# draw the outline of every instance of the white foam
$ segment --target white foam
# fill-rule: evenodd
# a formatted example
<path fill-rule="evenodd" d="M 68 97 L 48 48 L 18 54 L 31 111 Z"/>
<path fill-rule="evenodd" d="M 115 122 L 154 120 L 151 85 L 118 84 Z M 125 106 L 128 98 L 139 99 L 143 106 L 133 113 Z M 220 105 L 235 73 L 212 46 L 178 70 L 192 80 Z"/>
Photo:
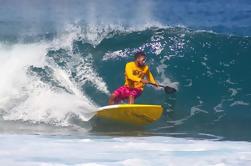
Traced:
<path fill-rule="evenodd" d="M 192 107 L 191 106 L 190 115 L 193 116 L 198 113 L 204 113 L 208 114 L 208 111 L 200 109 L 199 107 L 203 106 L 201 105 L 197 105 Z"/>
<path fill-rule="evenodd" d="M 82 40 L 82 42 L 88 43 L 93 45 L 94 47 L 98 45 L 104 38 L 109 38 L 111 34 L 112 35 L 116 34 L 117 33 L 126 33 L 142 31 L 152 27 L 167 28 L 167 26 L 165 26 L 158 22 L 156 21 L 150 20 L 144 22 L 140 24 L 139 23 L 133 24 L 129 26 L 126 26 L 122 24 L 111 23 L 93 22 L 89 22 L 88 24 L 84 24 L 84 25 L 77 21 L 76 22 L 75 24 L 65 24 L 63 27 L 63 33 L 62 31 L 59 37 L 60 38 L 55 39 L 54 43 L 54 47 L 58 46 L 59 48 L 72 46 L 73 40 Z"/>
<path fill-rule="evenodd" d="M 163 63 L 166 61 L 162 60 L 161 63 L 162 64 L 157 66 L 157 71 L 160 75 L 159 85 L 160 84 L 162 84 L 166 86 L 169 86 L 176 89 L 177 91 L 178 89 L 178 87 L 179 83 L 177 82 L 172 82 L 170 78 L 166 76 L 165 71 L 169 69 L 166 68 L 169 67 L 165 64 Z"/>
<path fill-rule="evenodd" d="M 33 165 L 63 165 L 72 165 L 76 166 L 89 165 L 99 166 L 101 165 L 124 166 L 137 165 L 141 166 L 168 165 L 182 166 L 193 165 L 197 166 L 228 165 L 236 166 L 240 165 L 247 166 L 251 164 L 251 143 L 242 141 L 225 141 L 203 140 L 197 140 L 181 138 L 163 137 L 156 136 L 152 137 L 121 137 L 117 138 L 88 136 L 91 141 L 81 141 L 87 138 L 61 138 L 57 136 L 46 137 L 35 135 L 0 135 L 0 163 L 3 165 L 24 165 L 28 166 Z"/>
<path fill-rule="evenodd" d="M 238 83 L 233 82 L 230 78 L 226 80 L 226 84 L 227 83 L 232 85 L 236 84 Z"/>
<path fill-rule="evenodd" d="M 119 50 L 111 52 L 110 51 L 106 53 L 105 54 L 102 59 L 102 60 L 106 61 L 107 60 L 119 58 L 124 58 L 128 57 L 128 54 L 129 50 L 127 49 L 123 50 Z"/>
<path fill-rule="evenodd" d="M 223 112 L 224 112 L 223 108 L 223 104 L 224 100 L 222 100 L 221 103 L 220 103 L 214 107 L 214 109 L 216 113 Z"/>
<path fill-rule="evenodd" d="M 231 96 L 232 97 L 237 95 L 238 91 L 238 89 L 230 88 L 229 89 L 229 90 L 231 93 L 230 97 Z"/>
<path fill-rule="evenodd" d="M 25 68 L 31 65 L 41 66 L 44 62 L 45 60 L 43 55 L 45 55 L 47 46 L 44 44 L 32 44 L 26 45 L 18 44 L 20 45 L 8 46 L 3 46 L 3 44 L 0 48 L 0 79 L 0 96 L 3 97 L 9 96 L 8 93 L 15 94 L 17 93 L 17 89 L 23 84 L 27 82 Z"/>
<path fill-rule="evenodd" d="M 231 104 L 230 105 L 231 107 L 239 105 L 243 106 L 247 106 L 251 105 L 247 102 L 241 101 L 235 101 Z"/>
<path fill-rule="evenodd" d="M 130 158 L 132 159 L 123 160 L 125 161 L 119 162 L 124 166 L 136 166 L 134 165 L 141 166 L 150 166 L 151 165 L 149 161 L 135 158 Z"/>
<path fill-rule="evenodd" d="M 0 54 L 0 109 L 4 119 L 7 120 L 18 120 L 31 121 L 36 123 L 41 122 L 60 125 L 68 125 L 68 118 L 70 118 L 72 114 L 79 117 L 81 120 L 86 121 L 90 119 L 95 114 L 96 108 L 95 104 L 84 94 L 79 89 L 76 83 L 70 79 L 69 73 L 47 63 L 46 57 L 47 49 L 51 47 L 52 43 L 36 43 L 34 44 L 18 44 L 11 46 L 7 46 L 1 45 Z M 31 77 L 27 72 L 29 66 L 43 67 L 46 65 L 50 66 L 54 70 L 54 79 L 58 81 L 71 93 L 60 90 L 56 90 L 41 81 L 35 77 Z M 99 83 L 103 81 L 98 79 L 97 84 L 101 84 L 101 86 L 106 86 Z"/>
<path fill-rule="evenodd" d="M 93 66 L 93 58 L 91 54 L 90 54 L 84 58 L 85 59 L 79 57 L 77 58 L 77 62 L 78 64 L 76 68 L 77 73 L 76 75 L 80 81 L 80 82 L 82 85 L 89 81 L 90 82 L 99 90 L 104 93 L 109 95 L 110 93 L 105 82 L 104 81 L 99 75 L 96 71 L 95 66 Z M 78 55 L 75 55 L 75 59 L 76 57 Z M 75 60 L 76 62 L 76 59 Z"/>

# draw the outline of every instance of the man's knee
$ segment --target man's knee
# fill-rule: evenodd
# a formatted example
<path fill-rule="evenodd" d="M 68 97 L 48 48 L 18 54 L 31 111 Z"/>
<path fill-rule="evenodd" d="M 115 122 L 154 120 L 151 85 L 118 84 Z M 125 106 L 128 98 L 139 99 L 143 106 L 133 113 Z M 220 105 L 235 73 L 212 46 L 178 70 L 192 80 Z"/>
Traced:
<path fill-rule="evenodd" d="M 111 96 L 111 98 L 115 99 L 117 96 L 117 95 L 113 93 Z"/>
<path fill-rule="evenodd" d="M 115 103 L 116 95 L 114 94 L 112 94 L 109 99 L 108 104 L 110 105 Z"/>

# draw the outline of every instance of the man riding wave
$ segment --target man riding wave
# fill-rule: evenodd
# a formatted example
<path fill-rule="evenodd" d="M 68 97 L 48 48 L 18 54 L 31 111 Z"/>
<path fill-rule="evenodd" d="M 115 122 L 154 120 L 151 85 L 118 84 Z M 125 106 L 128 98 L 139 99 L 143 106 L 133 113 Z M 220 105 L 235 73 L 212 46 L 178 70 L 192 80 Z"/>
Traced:
<path fill-rule="evenodd" d="M 115 104 L 127 99 L 129 104 L 134 104 L 136 98 L 140 96 L 142 94 L 144 87 L 145 84 L 151 84 L 157 87 L 158 87 L 158 83 L 155 80 L 150 70 L 148 65 L 146 65 L 146 56 L 144 52 L 137 52 L 134 57 L 134 61 L 130 62 L 127 63 L 125 67 L 125 84 L 117 89 L 113 92 L 109 99 L 109 104 Z"/>

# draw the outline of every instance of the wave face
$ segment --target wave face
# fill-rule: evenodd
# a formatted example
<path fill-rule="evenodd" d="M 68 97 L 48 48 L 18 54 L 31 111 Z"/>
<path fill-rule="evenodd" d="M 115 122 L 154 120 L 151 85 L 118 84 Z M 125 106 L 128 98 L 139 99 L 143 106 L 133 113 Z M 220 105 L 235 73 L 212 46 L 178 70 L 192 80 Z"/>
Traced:
<path fill-rule="evenodd" d="M 133 60 L 134 53 L 140 50 L 145 51 L 148 57 L 148 63 L 153 74 L 160 83 L 178 88 L 178 92 L 174 95 L 166 95 L 163 90 L 150 87 L 146 87 L 144 93 L 136 102 L 140 103 L 161 104 L 165 107 L 167 115 L 158 126 L 149 129 L 160 133 L 173 132 L 195 132 L 210 133 L 227 137 L 250 138 L 249 128 L 251 120 L 251 91 L 250 64 L 251 38 L 225 35 L 203 31 L 195 31 L 184 28 L 148 28 L 144 30 L 124 31 L 120 30 L 102 29 L 96 28 L 95 34 L 93 28 L 73 27 L 71 31 L 51 41 L 42 41 L 37 43 L 15 44 L 11 45 L 1 44 L 1 85 L 0 98 L 2 119 L 6 121 L 17 120 L 56 125 L 72 125 L 72 118 L 87 122 L 94 114 L 98 106 L 106 105 L 109 94 L 115 89 L 124 83 L 124 67 L 126 62 Z"/>
<path fill-rule="evenodd" d="M 124 66 L 127 61 L 132 60 L 132 55 L 139 49 L 144 50 L 148 56 L 148 63 L 153 73 L 158 81 L 163 84 L 174 86 L 178 86 L 179 90 L 176 96 L 172 95 L 167 95 L 162 91 L 147 87 L 141 98 L 137 101 L 140 103 L 151 103 L 164 105 L 167 110 L 175 110 L 169 114 L 169 118 L 165 120 L 157 130 L 161 132 L 182 132 L 202 132 L 206 133 L 211 132 L 215 134 L 234 137 L 250 137 L 248 130 L 250 123 L 251 114 L 250 110 L 251 88 L 250 89 L 251 78 L 248 73 L 251 68 L 249 64 L 251 47 L 251 38 L 231 36 L 199 31 L 192 31 L 181 28 L 167 28 L 163 29 L 153 28 L 144 31 L 122 34 L 117 34 L 108 39 L 104 39 L 96 48 L 100 51 L 94 55 L 99 56 L 97 65 L 100 71 L 102 76 L 107 83 L 108 87 L 111 91 L 123 83 L 123 74 Z"/>

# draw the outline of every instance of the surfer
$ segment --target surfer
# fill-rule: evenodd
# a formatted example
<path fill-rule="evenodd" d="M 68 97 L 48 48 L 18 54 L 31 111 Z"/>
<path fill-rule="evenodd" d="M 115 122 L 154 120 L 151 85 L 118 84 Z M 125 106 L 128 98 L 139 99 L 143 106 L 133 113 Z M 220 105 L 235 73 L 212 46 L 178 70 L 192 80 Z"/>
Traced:
<path fill-rule="evenodd" d="M 127 99 L 129 104 L 134 104 L 136 98 L 140 96 L 142 94 L 144 87 L 145 84 L 151 84 L 157 87 L 159 86 L 157 82 L 155 80 L 152 74 L 149 69 L 148 65 L 146 65 L 146 56 L 144 52 L 137 52 L 134 56 L 134 61 L 130 62 L 127 63 L 125 67 L 125 84 L 114 91 L 110 97 L 108 103 L 109 105 L 118 103 L 119 102 Z"/>

